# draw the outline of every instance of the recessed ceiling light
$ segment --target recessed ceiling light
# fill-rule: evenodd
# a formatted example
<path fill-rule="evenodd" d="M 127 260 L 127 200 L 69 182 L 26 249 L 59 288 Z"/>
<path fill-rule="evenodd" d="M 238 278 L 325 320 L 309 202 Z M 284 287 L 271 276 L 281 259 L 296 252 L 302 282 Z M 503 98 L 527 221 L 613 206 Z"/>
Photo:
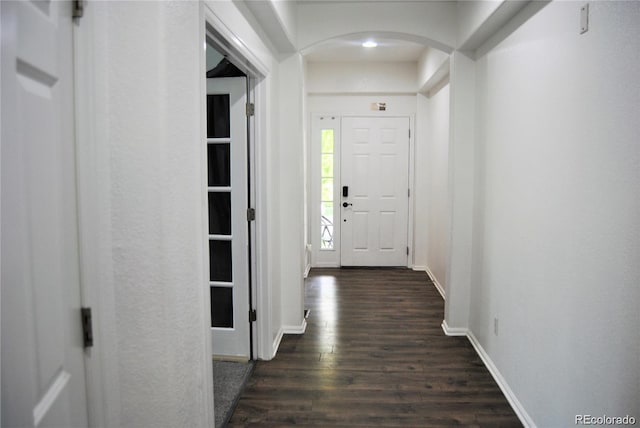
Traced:
<path fill-rule="evenodd" d="M 373 48 L 378 46 L 378 45 L 375 41 L 371 41 L 370 39 L 370 41 L 366 41 L 362 43 L 362 46 L 368 48 Z"/>

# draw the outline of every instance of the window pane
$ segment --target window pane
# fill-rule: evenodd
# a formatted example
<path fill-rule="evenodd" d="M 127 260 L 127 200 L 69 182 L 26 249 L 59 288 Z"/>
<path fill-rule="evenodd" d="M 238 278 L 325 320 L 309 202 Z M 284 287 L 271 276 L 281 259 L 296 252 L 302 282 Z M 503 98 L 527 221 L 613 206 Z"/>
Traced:
<path fill-rule="evenodd" d="M 324 177 L 333 177 L 333 165 L 334 155 L 332 154 L 324 154 L 322 155 L 321 176 Z"/>
<path fill-rule="evenodd" d="M 321 249 L 334 249 L 333 238 L 333 234 L 334 228 L 332 220 L 332 213 L 330 217 L 324 215 L 325 211 L 323 207 L 323 214 L 321 218 Z"/>
<path fill-rule="evenodd" d="M 230 119 L 229 96 L 228 94 L 223 94 L 219 95 L 207 95 L 207 138 L 230 138 Z"/>
<path fill-rule="evenodd" d="M 322 179 L 321 180 L 321 201 L 333 201 L 333 178 L 324 178 Z"/>
<path fill-rule="evenodd" d="M 230 287 L 219 287 L 211 287 L 210 293 L 211 305 L 211 322 L 212 327 L 233 328 L 233 289 Z"/>
<path fill-rule="evenodd" d="M 226 187 L 231 185 L 230 178 L 230 144 L 207 144 L 208 170 L 208 186 L 214 187 L 219 186 Z"/>
<path fill-rule="evenodd" d="M 210 281 L 232 282 L 232 262 L 231 241 L 221 241 L 209 240 L 209 247 L 210 275 Z"/>
<path fill-rule="evenodd" d="M 321 131 L 321 153 L 334 153 L 334 129 L 325 129 Z"/>
<path fill-rule="evenodd" d="M 209 206 L 209 234 L 220 235 L 231 235 L 231 194 L 228 192 L 212 192 L 208 194 Z"/>
<path fill-rule="evenodd" d="M 324 220 L 325 218 L 331 223 L 333 223 L 333 202 L 322 202 L 321 205 L 321 216 L 322 216 Z"/>

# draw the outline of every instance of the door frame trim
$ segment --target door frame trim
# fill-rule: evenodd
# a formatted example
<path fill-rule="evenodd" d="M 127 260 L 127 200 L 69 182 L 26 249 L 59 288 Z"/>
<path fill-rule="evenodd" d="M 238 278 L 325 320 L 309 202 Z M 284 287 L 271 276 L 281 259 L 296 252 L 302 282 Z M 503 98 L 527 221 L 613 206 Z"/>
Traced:
<path fill-rule="evenodd" d="M 274 353 L 271 337 L 272 325 L 271 285 L 270 281 L 272 268 L 268 262 L 269 242 L 267 197 L 267 182 L 266 178 L 267 164 L 266 140 L 268 135 L 266 111 L 267 93 L 267 83 L 265 77 L 270 74 L 270 70 L 246 44 L 227 26 L 222 18 L 217 15 L 210 1 L 201 2 L 201 42 L 205 44 L 207 35 L 214 39 L 233 62 L 245 72 L 253 90 L 248 94 L 255 104 L 255 115 L 250 119 L 251 127 L 249 136 L 250 148 L 248 155 L 251 163 L 249 174 L 250 197 L 254 203 L 257 215 L 253 225 L 250 260 L 251 266 L 251 296 L 250 309 L 258 310 L 258 318 L 250 327 L 253 338 L 252 351 L 254 359 L 270 360 Z M 203 136 L 206 130 L 206 52 L 202 48 L 201 59 L 202 63 L 201 94 L 201 127 Z M 210 303 L 206 302 L 206 309 L 210 313 Z M 207 339 L 209 350 L 211 349 L 210 339 Z M 205 328 L 210 331 L 210 325 Z"/>
<path fill-rule="evenodd" d="M 106 117 L 106 107 L 101 101 L 107 98 L 107 88 L 95 85 L 95 81 L 104 81 L 108 66 L 104 56 L 94 54 L 99 36 L 107 31 L 104 20 L 99 19 L 101 6 L 94 4 L 85 10 L 82 20 L 73 26 L 73 40 L 76 165 L 78 231 L 82 306 L 94 308 L 93 314 L 94 348 L 85 352 L 85 370 L 89 426 L 108 426 L 110 421 L 120 420 L 121 414 L 118 361 L 113 358 L 108 358 L 104 350 L 109 349 L 109 354 L 117 355 L 118 345 L 116 327 L 116 305 L 112 259 L 100 257 L 107 248 L 113 248 L 111 227 L 105 227 L 110 221 L 111 199 L 99 196 L 110 194 L 111 178 L 110 163 L 102 161 L 110 157 L 108 134 L 96 117 Z"/>

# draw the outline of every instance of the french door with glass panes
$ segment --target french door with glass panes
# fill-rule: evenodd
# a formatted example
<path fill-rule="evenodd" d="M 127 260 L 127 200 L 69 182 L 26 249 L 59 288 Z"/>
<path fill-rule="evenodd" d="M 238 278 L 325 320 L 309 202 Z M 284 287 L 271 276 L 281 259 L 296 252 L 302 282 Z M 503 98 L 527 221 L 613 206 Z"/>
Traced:
<path fill-rule="evenodd" d="M 212 347 L 214 356 L 233 359 L 250 359 L 249 294 L 247 204 L 247 162 L 246 77 L 207 79 L 207 173 L 209 268 L 212 332 Z"/>

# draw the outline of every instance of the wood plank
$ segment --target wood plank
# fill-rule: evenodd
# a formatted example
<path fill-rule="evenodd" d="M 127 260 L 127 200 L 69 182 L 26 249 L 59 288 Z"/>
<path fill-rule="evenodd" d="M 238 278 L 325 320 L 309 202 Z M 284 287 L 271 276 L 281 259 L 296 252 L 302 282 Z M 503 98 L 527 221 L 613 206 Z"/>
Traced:
<path fill-rule="evenodd" d="M 277 357 L 270 362 L 258 362 L 228 426 L 286 426 L 295 425 L 331 427 L 413 427 L 454 426 L 485 427 L 489 426 L 512 427 L 522 426 L 502 393 L 466 338 L 445 336 L 440 326 L 444 315 L 444 302 L 426 274 L 405 269 L 313 269 L 306 282 L 306 305 L 311 310 L 305 335 L 284 335 Z"/>

